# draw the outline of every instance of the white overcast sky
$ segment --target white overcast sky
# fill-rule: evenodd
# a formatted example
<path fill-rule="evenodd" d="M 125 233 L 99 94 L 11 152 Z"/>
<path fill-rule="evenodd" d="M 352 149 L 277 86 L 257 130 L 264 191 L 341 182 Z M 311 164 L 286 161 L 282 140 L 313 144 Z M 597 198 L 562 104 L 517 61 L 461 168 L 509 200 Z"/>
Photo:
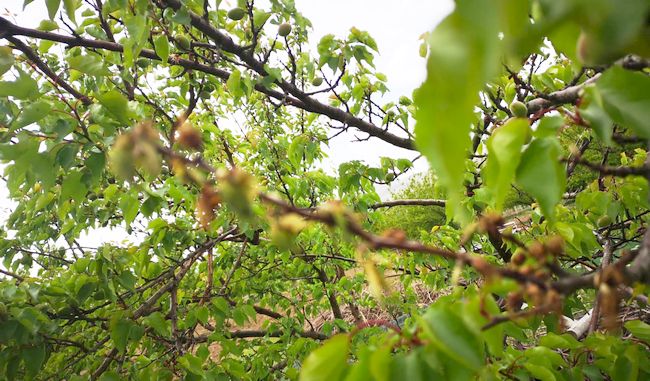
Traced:
<path fill-rule="evenodd" d="M 353 26 L 369 32 L 375 39 L 379 47 L 379 54 L 374 58 L 377 70 L 387 75 L 390 92 L 384 100 L 396 100 L 402 95 L 411 96 L 412 91 L 421 83 L 425 75 L 425 61 L 418 56 L 419 36 L 426 31 L 430 30 L 450 12 L 454 3 L 450 0 L 296 0 L 296 6 L 313 24 L 311 39 L 315 44 L 323 35 L 331 33 L 344 38 Z M 396 148 L 377 139 L 364 142 L 350 142 L 354 138 L 349 134 L 343 134 L 332 142 L 328 151 L 329 157 L 323 164 L 328 172 L 337 168 L 340 163 L 352 160 L 362 160 L 370 164 L 377 164 L 379 156 L 414 158 L 416 153 Z M 23 0 L 0 0 L 0 15 L 11 19 L 19 25 L 26 27 L 35 27 L 48 16 L 44 0 L 36 0 L 22 10 Z M 3 220 L 10 205 L 4 184 L 0 182 L 0 221 Z M 426 167 L 425 159 L 419 159 L 416 167 L 421 170 Z M 387 194 L 384 188 L 380 193 Z"/>

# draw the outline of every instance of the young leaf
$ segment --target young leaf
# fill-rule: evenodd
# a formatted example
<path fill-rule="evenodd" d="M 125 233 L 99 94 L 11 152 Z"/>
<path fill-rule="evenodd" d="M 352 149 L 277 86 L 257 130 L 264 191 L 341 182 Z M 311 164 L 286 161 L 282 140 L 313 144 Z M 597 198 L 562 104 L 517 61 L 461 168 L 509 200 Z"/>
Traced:
<path fill-rule="evenodd" d="M 598 90 L 605 110 L 614 122 L 630 128 L 639 136 L 645 138 L 650 138 L 650 100 L 650 77 L 643 73 L 626 70 L 617 66 L 613 66 L 604 73 L 601 78 L 597 80 L 593 86 Z"/>
<path fill-rule="evenodd" d="M 416 109 L 415 118 L 417 122 L 415 128 L 417 148 L 428 158 L 441 183 L 448 191 L 450 209 L 459 203 L 462 197 L 462 185 L 465 162 L 470 144 L 470 126 L 475 119 L 474 108 L 478 100 L 478 94 L 485 82 L 495 74 L 499 63 L 498 26 L 496 21 L 495 8 L 491 1 L 481 0 L 477 1 L 458 1 L 455 11 L 430 34 L 428 41 L 430 53 L 427 63 L 427 78 L 423 84 L 414 94 Z"/>
<path fill-rule="evenodd" d="M 0 46 L 0 76 L 6 72 L 13 66 L 14 62 L 14 57 L 12 53 L 12 49 L 11 48 L 6 46 L 2 46 L 1 48 Z"/>
<path fill-rule="evenodd" d="M 322 346 L 311 353 L 303 363 L 299 381 L 334 381 L 341 380 L 348 366 L 347 362 L 350 343 L 348 335 L 344 334 L 340 334 L 330 338 Z"/>
<path fill-rule="evenodd" d="M 493 205 L 497 211 L 501 210 L 506 196 L 511 187 L 521 156 L 522 146 L 524 145 L 527 135 L 531 133 L 528 119 L 524 118 L 511 118 L 502 126 L 496 129 L 487 141 L 488 155 L 485 171 L 485 183 L 487 188 L 493 195 Z"/>
<path fill-rule="evenodd" d="M 160 57 L 163 63 L 167 63 L 168 58 L 170 53 L 170 48 L 169 41 L 166 35 L 162 34 L 154 40 L 154 46 L 156 54 Z"/>
<path fill-rule="evenodd" d="M 516 174 L 517 182 L 523 189 L 537 200 L 544 214 L 548 218 L 552 218 L 555 205 L 560 201 L 566 185 L 566 172 L 560 162 L 560 158 L 561 150 L 557 139 L 549 137 L 535 140 L 528 146 L 523 155 Z"/>
<path fill-rule="evenodd" d="M 38 101 L 28 105 L 25 107 L 12 125 L 12 129 L 16 129 L 24 127 L 36 122 L 37 122 L 46 116 L 51 110 L 52 106 L 46 101 Z"/>
<path fill-rule="evenodd" d="M 476 371 L 484 364 L 483 354 L 483 343 L 479 336 L 475 333 L 473 328 L 468 326 L 464 321 L 462 317 L 458 315 L 448 306 L 442 304 L 432 306 L 423 317 L 425 330 L 438 350 L 444 353 L 455 361 L 461 364 L 468 369 Z"/>

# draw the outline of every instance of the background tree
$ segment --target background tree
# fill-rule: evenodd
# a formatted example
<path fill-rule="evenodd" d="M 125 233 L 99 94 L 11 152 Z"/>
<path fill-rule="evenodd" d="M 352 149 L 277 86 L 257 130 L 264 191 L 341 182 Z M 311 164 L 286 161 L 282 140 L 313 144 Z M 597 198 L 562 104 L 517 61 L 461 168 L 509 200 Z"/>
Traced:
<path fill-rule="evenodd" d="M 243 0 L 228 10 L 200 0 L 46 0 L 50 19 L 31 30 L 0 17 L 0 73 L 0 152 L 11 197 L 18 202 L 1 236 L 0 373 L 7 379 L 113 380 L 118 379 L 300 379 L 304 380 L 429 379 L 645 379 L 650 375 L 647 285 L 650 280 L 650 234 L 647 230 L 649 164 L 645 147 L 650 134 L 649 30 L 647 1 L 458 1 L 453 12 L 425 38 L 420 52 L 427 57 L 427 79 L 412 97 L 402 96 L 397 103 L 378 104 L 388 80 L 372 66 L 378 47 L 369 34 L 353 27 L 345 39 L 326 34 L 312 53 L 307 47 L 310 25 L 290 1 L 271 0 L 262 7 Z M 374 185 L 390 182 L 413 167 L 410 159 L 384 157 L 376 168 L 361 162 L 344 163 L 334 177 L 318 167 L 330 136 L 341 133 L 421 152 L 431 162 L 432 177 L 404 191 L 405 199 L 381 202 Z M 133 242 L 89 248 L 78 243 L 79 234 L 103 226 L 122 227 L 134 236 Z M 414 207 L 432 209 L 429 216 L 407 211 Z"/>

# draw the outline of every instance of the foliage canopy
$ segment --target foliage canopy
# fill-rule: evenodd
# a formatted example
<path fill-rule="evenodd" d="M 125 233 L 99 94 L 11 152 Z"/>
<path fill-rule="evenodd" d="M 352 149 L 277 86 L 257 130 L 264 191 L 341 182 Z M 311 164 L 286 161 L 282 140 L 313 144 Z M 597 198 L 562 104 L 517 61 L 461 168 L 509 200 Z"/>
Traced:
<path fill-rule="evenodd" d="M 50 17 L 33 30 L 0 17 L 0 157 L 9 194 L 17 203 L 0 234 L 0 378 L 49 380 L 188 379 L 410 380 L 447 379 L 633 380 L 650 378 L 650 330 L 647 297 L 650 269 L 647 141 L 650 137 L 650 3 L 646 0 L 529 0 L 458 0 L 452 13 L 423 39 L 420 54 L 427 59 L 427 77 L 421 87 L 391 103 L 383 101 L 389 82 L 372 64 L 379 47 L 369 34 L 354 27 L 346 37 L 324 35 L 313 52 L 308 49 L 310 26 L 291 0 L 237 1 L 237 7 L 200 0 L 34 0 L 47 8 Z M 415 181 L 394 200 L 381 202 L 375 186 L 392 182 L 413 167 L 411 159 L 384 156 L 377 167 L 357 161 L 342 164 L 335 175 L 321 170 L 324 148 L 334 134 L 353 134 L 421 153 L 430 161 L 432 174 Z M 133 236 L 130 241 L 87 248 L 79 243 L 80 233 L 119 227 Z"/>

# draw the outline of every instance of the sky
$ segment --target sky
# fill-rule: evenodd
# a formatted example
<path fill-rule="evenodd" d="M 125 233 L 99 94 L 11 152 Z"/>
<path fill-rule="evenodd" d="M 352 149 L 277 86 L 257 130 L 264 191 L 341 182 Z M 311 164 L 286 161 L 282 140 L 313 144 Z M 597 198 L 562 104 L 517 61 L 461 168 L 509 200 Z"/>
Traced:
<path fill-rule="evenodd" d="M 315 45 L 323 35 L 331 33 L 339 37 L 346 37 L 352 26 L 369 32 L 377 42 L 380 51 L 375 58 L 375 64 L 378 71 L 385 74 L 388 78 L 389 93 L 385 95 L 383 101 L 395 101 L 402 95 L 411 96 L 413 90 L 418 87 L 425 77 L 425 60 L 418 55 L 421 34 L 432 29 L 438 23 L 452 10 L 453 4 L 451 0 L 308 0 L 295 0 L 296 8 L 312 22 L 313 30 L 310 37 Z M 342 163 L 352 160 L 361 160 L 372 165 L 377 164 L 381 155 L 396 158 L 414 158 L 418 152 L 402 150 L 376 139 L 364 142 L 352 142 L 354 136 L 348 133 L 334 139 L 327 150 L 329 158 L 323 162 L 323 167 L 331 173 Z M 8 17 L 20 26 L 35 27 L 42 20 L 48 18 L 44 0 L 36 0 L 22 10 L 23 0 L 0 0 L 0 16 Z M 0 183 L 0 221 L 5 218 L 12 204 L 8 199 L 4 183 Z M 428 167 L 424 159 L 418 159 L 414 172 L 423 171 Z M 403 185 L 408 177 L 396 180 L 393 190 Z M 387 197 L 390 192 L 384 187 L 379 190 L 382 197 Z M 92 235 L 106 237 L 106 233 Z"/>

